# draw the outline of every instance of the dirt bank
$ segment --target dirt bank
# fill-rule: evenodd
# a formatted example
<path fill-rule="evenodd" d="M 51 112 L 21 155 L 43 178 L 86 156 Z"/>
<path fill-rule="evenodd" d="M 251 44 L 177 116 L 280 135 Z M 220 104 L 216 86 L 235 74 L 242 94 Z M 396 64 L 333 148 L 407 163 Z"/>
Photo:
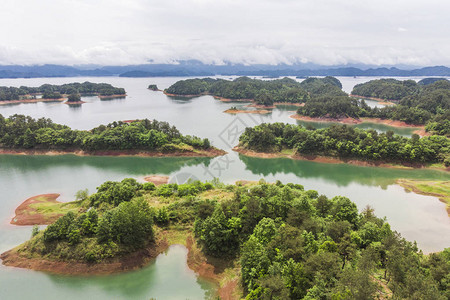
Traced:
<path fill-rule="evenodd" d="M 145 177 L 144 176 L 144 180 L 148 182 L 154 183 L 156 186 L 164 184 L 167 184 L 169 181 L 169 176 L 154 175 L 150 175 Z"/>
<path fill-rule="evenodd" d="M 128 156 L 151 157 L 214 157 L 224 155 L 228 152 L 220 149 L 212 148 L 207 150 L 197 150 L 194 152 L 188 152 L 184 151 L 172 152 L 162 153 L 164 152 L 155 152 L 135 150 L 120 150 L 96 151 L 88 152 L 80 150 L 47 150 L 25 149 L 0 149 L 0 154 L 23 155 L 48 155 L 52 156 L 59 155 L 65 155 L 70 154 L 80 156 Z"/>
<path fill-rule="evenodd" d="M 175 97 L 184 97 L 188 98 L 199 97 L 204 95 L 208 95 L 206 94 L 196 94 L 188 95 L 172 94 L 165 91 L 163 91 L 164 94 L 168 96 Z"/>
<path fill-rule="evenodd" d="M 44 215 L 37 212 L 35 208 L 31 207 L 32 204 L 45 203 L 62 203 L 56 200 L 61 194 L 42 194 L 29 198 L 23 202 L 17 207 L 15 211 L 15 215 L 10 222 L 10 224 L 17 225 L 47 225 L 52 223 L 58 219 L 62 214 Z"/>
<path fill-rule="evenodd" d="M 228 276 L 226 269 L 230 270 L 230 260 L 209 258 L 204 255 L 202 251 L 198 248 L 192 235 L 189 235 L 186 240 L 186 246 L 188 249 L 187 263 L 190 269 L 197 273 L 201 277 L 218 285 L 218 289 L 217 293 L 222 300 L 237 300 L 241 298 L 240 296 L 242 293 L 238 284 L 239 279 Z M 232 270 L 233 273 L 239 272 L 236 270 Z"/>
<path fill-rule="evenodd" d="M 295 114 L 290 116 L 290 118 L 291 118 L 303 121 L 312 122 L 334 123 L 351 124 L 358 124 L 362 123 L 360 120 L 351 118 L 350 117 L 344 118 L 325 118 L 327 117 L 320 118 L 316 118 Z"/>
<path fill-rule="evenodd" d="M 425 127 L 423 125 L 419 125 L 409 124 L 402 121 L 386 119 L 374 118 L 366 118 L 356 119 L 348 117 L 346 118 L 325 118 L 327 117 L 316 118 L 295 114 L 290 116 L 290 118 L 310 122 L 327 122 L 347 124 L 352 124 L 371 123 L 382 124 L 394 127 L 403 128 L 417 128 L 414 132 L 422 136 L 430 134 L 425 131 Z"/>
<path fill-rule="evenodd" d="M 120 98 L 124 98 L 128 95 L 126 94 L 116 94 L 114 95 L 97 95 L 99 99 L 105 100 L 110 99 Z"/>
<path fill-rule="evenodd" d="M 321 163 L 325 163 L 338 164 L 343 163 L 361 166 L 378 167 L 389 168 L 410 169 L 429 168 L 425 166 L 420 164 L 407 163 L 397 164 L 389 163 L 381 161 L 366 161 L 354 159 L 344 159 L 332 157 L 314 155 L 310 155 L 286 154 L 278 152 L 270 153 L 262 152 L 258 152 L 242 148 L 243 147 L 235 146 L 232 150 L 241 154 L 252 157 L 263 158 L 286 158 L 298 160 L 304 160 L 316 162 Z M 445 168 L 431 167 L 428 169 L 434 169 L 444 171 L 450 171 L 450 168 Z"/>
<path fill-rule="evenodd" d="M 424 127 L 423 125 L 419 125 L 409 124 L 402 121 L 386 119 L 374 118 L 361 118 L 361 122 L 364 123 L 374 123 L 383 124 L 394 127 L 404 127 L 411 128 L 424 129 Z"/>
<path fill-rule="evenodd" d="M 272 112 L 268 110 L 241 110 L 227 109 L 229 110 L 225 110 L 224 113 L 235 114 L 243 113 L 250 114 L 268 114 Z"/>
<path fill-rule="evenodd" d="M 388 105 L 395 105 L 395 102 L 398 102 L 398 100 L 382 99 L 383 98 L 369 97 L 363 96 L 350 94 L 349 96 L 354 98 L 363 99 L 373 100 L 378 102 L 379 104 Z"/>
<path fill-rule="evenodd" d="M 5 252 L 0 255 L 3 264 L 7 266 L 23 268 L 57 274 L 70 275 L 104 275 L 131 271 L 142 267 L 149 263 L 151 260 L 167 249 L 169 245 L 166 240 L 163 238 L 145 248 L 127 255 L 120 258 L 110 259 L 100 263 L 68 262 L 37 258 L 30 258 L 25 256 L 18 252 L 16 248 Z"/>
<path fill-rule="evenodd" d="M 425 181 L 417 180 L 399 179 L 395 182 L 404 188 L 409 191 L 411 191 L 417 194 L 436 197 L 443 203 L 447 204 L 446 210 L 450 218 L 450 196 L 448 192 L 450 188 L 450 181 Z M 426 190 L 419 188 L 425 186 L 429 187 L 429 191 L 424 191 Z M 446 192 L 443 190 L 446 185 Z"/>
<path fill-rule="evenodd" d="M 35 99 L 28 99 L 14 100 L 10 100 L 0 101 L 0 105 L 19 104 L 24 103 L 28 103 L 47 102 L 62 102 L 68 99 L 66 98 L 52 99 L 48 99 L 39 98 Z"/>

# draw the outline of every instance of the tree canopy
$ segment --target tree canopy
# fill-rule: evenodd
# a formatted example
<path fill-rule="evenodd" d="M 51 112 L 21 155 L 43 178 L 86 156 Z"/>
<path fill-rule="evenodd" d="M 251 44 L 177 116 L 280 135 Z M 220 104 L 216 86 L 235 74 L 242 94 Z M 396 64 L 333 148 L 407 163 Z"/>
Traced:
<path fill-rule="evenodd" d="M 273 80 L 265 80 L 253 79 L 246 77 L 240 77 L 233 80 L 213 79 L 209 78 L 199 79 L 191 79 L 178 81 L 166 90 L 167 93 L 181 95 L 196 95 L 207 94 L 219 97 L 241 100 L 246 99 L 254 100 L 259 104 L 269 106 L 277 102 L 301 103 L 305 102 L 310 98 L 312 94 L 316 95 L 331 94 L 339 96 L 346 94 L 341 90 L 342 86 L 338 79 L 329 76 L 324 78 L 309 78 L 300 83 L 290 78 L 285 78 Z"/>
<path fill-rule="evenodd" d="M 88 131 L 74 130 L 64 125 L 55 124 L 49 119 L 45 118 L 35 119 L 22 115 L 15 115 L 5 118 L 0 114 L 0 147 L 11 149 L 44 149 L 97 151 L 104 150 L 136 150 L 169 152 L 176 151 L 190 151 L 194 149 L 210 149 L 210 140 L 187 135 L 182 135 L 177 129 L 166 122 L 152 121 L 147 119 L 128 122 L 114 122 L 107 125 L 101 125 Z"/>
<path fill-rule="evenodd" d="M 57 99 L 61 98 L 63 94 L 68 95 L 72 94 L 89 95 L 99 95 L 103 96 L 116 95 L 122 95 L 126 94 L 125 89 L 112 86 L 111 84 L 103 83 L 98 83 L 85 82 L 81 83 L 71 83 L 59 85 L 44 84 L 38 87 L 32 87 L 22 86 L 18 88 L 16 87 L 12 87 L 0 86 L 0 101 L 19 100 L 27 96 L 27 95 L 42 94 L 42 98 L 47 99 Z"/>
<path fill-rule="evenodd" d="M 286 149 L 293 149 L 297 154 L 312 155 L 319 155 L 346 158 L 355 158 L 361 160 L 366 160 L 402 163 L 430 163 L 439 162 L 450 166 L 450 140 L 443 136 L 429 136 L 421 138 L 417 135 L 408 138 L 396 135 L 391 131 L 380 133 L 374 130 L 364 130 L 345 125 L 333 125 L 325 129 L 310 130 L 298 125 L 292 125 L 280 123 L 269 124 L 265 123 L 251 128 L 246 128 L 245 132 L 240 136 L 240 145 L 245 148 L 261 152 L 277 152 Z"/>

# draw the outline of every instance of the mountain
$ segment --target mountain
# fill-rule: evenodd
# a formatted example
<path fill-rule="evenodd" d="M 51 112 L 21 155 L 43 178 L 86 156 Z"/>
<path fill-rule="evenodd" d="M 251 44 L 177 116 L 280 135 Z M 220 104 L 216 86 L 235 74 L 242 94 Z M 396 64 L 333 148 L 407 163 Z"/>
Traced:
<path fill-rule="evenodd" d="M 354 66 L 349 66 L 329 67 L 310 64 L 301 64 L 289 65 L 285 64 L 275 65 L 253 65 L 233 64 L 229 63 L 222 65 L 214 65 L 204 64 L 198 61 L 181 61 L 175 64 L 149 64 L 118 66 L 108 66 L 88 65 L 78 66 L 52 65 L 33 65 L 29 66 L 13 65 L 6 65 L 0 66 L 0 78 L 23 78 L 56 77 L 101 76 L 142 77 L 181 76 L 185 77 L 192 76 L 232 75 L 247 76 L 265 76 L 269 77 L 290 76 L 297 76 L 301 77 L 312 76 L 381 76 L 385 77 L 404 76 L 450 76 L 450 68 L 443 66 L 438 66 L 410 69 L 400 69 L 396 67 L 374 67 L 366 68 L 362 65 Z"/>

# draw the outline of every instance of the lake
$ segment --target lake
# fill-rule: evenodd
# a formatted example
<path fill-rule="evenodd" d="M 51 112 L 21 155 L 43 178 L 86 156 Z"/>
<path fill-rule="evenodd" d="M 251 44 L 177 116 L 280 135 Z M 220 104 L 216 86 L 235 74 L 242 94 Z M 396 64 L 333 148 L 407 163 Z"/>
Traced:
<path fill-rule="evenodd" d="M 128 176 L 142 180 L 146 175 L 155 174 L 170 175 L 172 181 L 182 183 L 188 178 L 211 180 L 215 177 L 226 183 L 232 183 L 240 179 L 291 182 L 297 183 L 331 197 L 338 195 L 348 196 L 361 210 L 367 205 L 372 206 L 379 217 L 386 217 L 392 228 L 411 241 L 416 240 L 420 248 L 427 252 L 439 251 L 450 246 L 450 222 L 444 206 L 437 198 L 408 193 L 394 182 L 399 178 L 450 180 L 450 175 L 441 171 L 389 169 L 339 164 L 326 164 L 285 159 L 261 159 L 241 156 L 230 149 L 238 143 L 238 137 L 245 127 L 267 122 L 285 122 L 295 124 L 306 124 L 288 117 L 295 113 L 295 107 L 284 106 L 267 115 L 230 115 L 222 112 L 232 106 L 242 107 L 247 104 L 221 102 L 208 95 L 191 99 L 168 97 L 161 92 L 147 90 L 148 84 L 156 84 L 162 90 L 181 78 L 159 78 L 79 77 L 74 78 L 0 79 L 0 85 L 15 86 L 37 86 L 44 83 L 61 84 L 77 81 L 106 82 L 126 89 L 128 96 L 124 99 L 102 101 L 95 97 L 83 97 L 84 105 L 73 107 L 59 103 L 38 103 L 0 106 L 0 114 L 7 116 L 17 113 L 38 117 L 47 117 L 58 123 L 65 124 L 78 129 L 87 129 L 114 121 L 146 118 L 166 121 L 175 126 L 183 133 L 209 138 L 214 146 L 226 150 L 229 154 L 215 158 L 80 157 L 71 155 L 59 156 L 0 156 L 0 251 L 5 251 L 27 240 L 31 234 L 31 226 L 20 227 L 9 225 L 15 208 L 28 197 L 45 193 L 61 193 L 61 201 L 72 201 L 77 190 L 88 188 L 91 193 L 95 192 L 95 187 L 107 180 L 120 180 Z M 198 299 L 210 295 L 212 287 L 188 270 L 185 261 L 187 249 L 176 245 L 143 270 L 125 274 L 102 277 L 66 277 L 0 266 L 0 299 L 40 298 L 53 299 L 112 299 L 148 299 L 153 296 L 162 299 Z M 405 136 L 411 135 L 413 129 L 393 128 L 385 125 L 364 123 L 356 126 L 381 131 L 391 130 Z M 345 91 L 349 92 L 355 84 L 374 79 L 366 77 L 355 78 L 337 77 L 342 81 Z M 317 128 L 329 125 L 322 123 L 312 123 Z"/>

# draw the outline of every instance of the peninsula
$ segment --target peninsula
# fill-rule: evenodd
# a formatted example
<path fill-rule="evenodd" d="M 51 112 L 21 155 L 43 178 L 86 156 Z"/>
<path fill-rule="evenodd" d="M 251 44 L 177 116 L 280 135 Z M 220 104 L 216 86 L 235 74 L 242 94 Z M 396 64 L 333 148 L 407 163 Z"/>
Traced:
<path fill-rule="evenodd" d="M 297 159 L 304 159 L 325 162 L 345 162 L 364 165 L 385 166 L 396 166 L 420 168 L 427 167 L 446 169 L 450 168 L 450 140 L 443 136 L 434 135 L 421 138 L 415 134 L 410 138 L 403 137 L 395 134 L 391 131 L 380 133 L 374 130 L 364 130 L 345 125 L 335 125 L 322 129 L 307 129 L 299 125 L 294 125 L 279 123 L 263 124 L 250 128 L 246 128 L 245 132 L 239 137 L 239 145 L 232 149 L 243 154 L 265 158 L 276 157 L 287 157 Z"/>
<path fill-rule="evenodd" d="M 211 146 L 209 140 L 187 135 L 182 135 L 177 129 L 166 122 L 152 121 L 147 119 L 124 122 L 114 122 L 107 125 L 101 125 L 88 131 L 71 129 L 67 126 L 53 123 L 50 119 L 42 118 L 37 120 L 23 115 L 15 115 L 5 118 L 0 114 L 0 154 L 49 154 L 102 155 L 117 156 L 121 155 L 154 156 L 187 156 L 210 157 L 223 155 L 227 152 Z"/>

